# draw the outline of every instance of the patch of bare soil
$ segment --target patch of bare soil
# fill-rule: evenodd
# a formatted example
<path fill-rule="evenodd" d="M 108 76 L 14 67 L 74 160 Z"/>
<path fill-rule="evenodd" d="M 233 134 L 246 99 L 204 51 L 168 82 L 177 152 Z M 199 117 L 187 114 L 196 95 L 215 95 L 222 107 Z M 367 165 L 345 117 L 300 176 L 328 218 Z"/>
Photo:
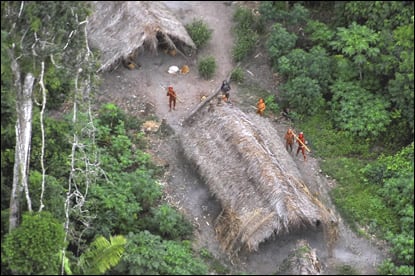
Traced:
<path fill-rule="evenodd" d="M 224 1 L 220 2 L 212 1 L 205 2 L 191 1 L 170 1 L 165 3 L 185 25 L 195 19 L 204 21 L 213 31 L 211 41 L 194 56 L 185 58 L 181 55 L 171 56 L 163 53 L 153 54 L 144 51 L 138 58 L 141 68 L 137 70 L 129 70 L 121 66 L 114 71 L 103 74 L 103 81 L 98 94 L 98 103 L 113 102 L 130 114 L 142 118 L 154 115 L 160 120 L 164 119 L 171 130 L 171 135 L 147 134 L 152 147 L 150 151 L 156 162 L 166 165 L 167 171 L 163 179 L 165 199 L 182 211 L 195 225 L 195 238 L 194 245 L 195 249 L 206 248 L 232 273 L 263 274 L 274 274 L 299 240 L 305 240 L 315 249 L 322 265 L 322 274 L 335 274 L 343 267 L 353 267 L 359 274 L 366 275 L 377 274 L 375 268 L 385 257 L 383 250 L 374 242 L 357 236 L 340 219 L 338 240 L 333 246 L 330 257 L 323 231 L 304 230 L 273 238 L 263 243 L 256 252 L 240 252 L 239 256 L 231 261 L 221 250 L 213 227 L 214 221 L 221 210 L 219 202 L 210 194 L 208 189 L 195 172 L 195 168 L 185 160 L 181 153 L 178 141 L 178 135 L 181 131 L 184 118 L 200 103 L 201 97 L 210 95 L 218 88 L 234 67 L 231 53 L 234 41 L 232 31 L 233 22 L 232 18 L 237 2 Z M 311 151 L 305 163 L 301 154 L 295 156 L 296 146 L 292 157 L 308 187 L 328 208 L 335 209 L 327 192 L 335 185 L 335 181 L 321 173 L 318 161 Z M 276 80 L 269 67 L 265 52 L 257 51 L 243 67 L 246 72 L 245 77 L 246 81 L 271 93 L 277 93 Z M 253 112 L 252 106 L 257 100 L 254 95 L 242 95 L 236 83 L 231 83 L 231 100 L 234 105 L 247 112 Z M 217 66 L 216 73 L 212 80 L 205 80 L 198 75 L 197 60 L 207 56 L 214 56 Z M 173 86 L 178 95 L 176 110 L 170 112 L 166 90 L 169 85 Z M 263 120 L 272 120 L 282 140 L 289 125 L 287 122 L 278 123 L 274 120 L 265 116 Z M 185 75 L 168 73 L 168 68 L 173 65 L 180 67 L 187 64 L 191 71 Z"/>

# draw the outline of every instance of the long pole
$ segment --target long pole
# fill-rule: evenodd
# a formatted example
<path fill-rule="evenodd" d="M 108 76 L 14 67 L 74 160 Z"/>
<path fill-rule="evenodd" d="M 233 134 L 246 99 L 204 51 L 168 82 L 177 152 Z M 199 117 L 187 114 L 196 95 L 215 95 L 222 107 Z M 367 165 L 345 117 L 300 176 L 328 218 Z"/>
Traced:
<path fill-rule="evenodd" d="M 300 140 L 294 132 L 292 132 L 294 136 L 296 139 L 297 140 L 305 147 L 308 152 L 311 152 L 311 150 Z"/>
<path fill-rule="evenodd" d="M 183 101 L 181 101 L 179 97 L 178 97 L 176 93 L 176 99 L 181 103 L 183 103 Z M 166 90 L 166 87 L 160 84 L 159 84 L 162 89 L 165 90 Z"/>

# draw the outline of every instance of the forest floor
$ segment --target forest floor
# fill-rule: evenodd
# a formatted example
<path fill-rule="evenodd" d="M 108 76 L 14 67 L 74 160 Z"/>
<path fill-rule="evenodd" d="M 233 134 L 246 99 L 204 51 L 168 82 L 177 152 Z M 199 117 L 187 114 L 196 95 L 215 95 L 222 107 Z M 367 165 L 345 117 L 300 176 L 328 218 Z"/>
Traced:
<path fill-rule="evenodd" d="M 192 167 L 181 154 L 178 141 L 178 134 L 183 130 L 182 125 L 184 119 L 200 103 L 201 97 L 210 95 L 219 88 L 222 82 L 236 66 L 232 59 L 232 48 L 234 43 L 232 14 L 237 6 L 243 2 L 217 1 L 200 2 L 196 1 L 168 1 L 164 2 L 185 25 L 195 20 L 203 20 L 213 32 L 211 40 L 196 55 L 186 58 L 181 55 L 171 56 L 160 52 L 156 54 L 145 52 L 141 54 L 138 59 L 141 66 L 138 70 L 129 70 L 121 66 L 113 71 L 103 74 L 103 79 L 98 96 L 98 103 L 114 103 L 129 114 L 140 118 L 153 116 L 159 120 L 164 119 L 171 130 L 171 135 L 146 134 L 150 147 L 148 151 L 155 162 L 166 166 L 166 172 L 162 181 L 164 188 L 164 198 L 184 213 L 195 226 L 194 248 L 198 249 L 205 248 L 231 273 L 255 274 L 260 275 L 274 274 L 282 262 L 290 253 L 299 239 L 306 239 L 311 247 L 316 249 L 318 257 L 323 265 L 322 274 L 341 274 L 349 270 L 361 275 L 372 275 L 377 274 L 376 268 L 386 256 L 386 246 L 381 242 L 376 241 L 375 237 L 369 239 L 358 236 L 343 222 L 340 215 L 336 212 L 339 222 L 339 238 L 333 249 L 332 257 L 328 252 L 323 233 L 316 231 L 301 231 L 273 238 L 261 244 L 257 252 L 241 252 L 238 258 L 231 262 L 222 251 L 216 238 L 213 226 L 214 220 L 221 210 L 220 204 L 209 192 Z M 308 187 L 328 208 L 335 209 L 330 199 L 329 192 L 336 184 L 335 180 L 323 174 L 319 167 L 319 159 L 310 152 L 306 163 L 300 155 L 291 154 Z M 244 84 L 277 94 L 276 79 L 270 68 L 266 53 L 258 49 L 242 67 L 246 71 Z M 258 97 L 248 92 L 236 83 L 231 83 L 231 103 L 247 112 L 252 112 Z M 205 80 L 198 75 L 197 60 L 207 56 L 214 56 L 217 66 L 214 77 L 210 80 Z M 178 94 L 177 110 L 169 111 L 166 89 L 170 84 Z M 282 140 L 288 127 L 292 126 L 297 132 L 301 131 L 286 122 L 277 122 L 266 113 L 263 120 L 272 120 Z M 189 66 L 190 72 L 185 75 L 168 73 L 168 68 L 173 65 L 180 67 L 185 64 Z M 245 6 L 256 2 L 244 2 Z"/>

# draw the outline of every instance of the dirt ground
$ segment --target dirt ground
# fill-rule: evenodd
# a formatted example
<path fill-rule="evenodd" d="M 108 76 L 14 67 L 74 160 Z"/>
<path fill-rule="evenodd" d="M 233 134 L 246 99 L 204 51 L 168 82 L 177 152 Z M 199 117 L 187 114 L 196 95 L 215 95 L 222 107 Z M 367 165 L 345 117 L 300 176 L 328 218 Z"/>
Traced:
<path fill-rule="evenodd" d="M 316 249 L 323 267 L 322 274 L 336 274 L 348 267 L 355 269 L 358 274 L 365 275 L 377 274 L 375 268 L 385 257 L 385 247 L 374 240 L 368 240 L 357 236 L 344 224 L 339 214 L 339 238 L 333 249 L 333 254 L 330 258 L 322 231 L 301 231 L 287 235 L 273 238 L 263 243 L 256 252 L 243 252 L 231 262 L 221 250 L 213 228 L 213 221 L 222 209 L 220 205 L 196 174 L 192 165 L 187 163 L 181 154 L 177 140 L 182 128 L 182 121 L 200 102 L 202 96 L 209 96 L 217 89 L 235 66 L 231 53 L 234 41 L 232 30 L 233 23 L 232 18 L 233 12 L 240 2 L 223 1 L 222 2 L 174 1 L 164 2 L 185 25 L 195 19 L 202 20 L 213 30 L 212 37 L 208 44 L 195 55 L 187 58 L 179 54 L 174 57 L 161 53 L 155 54 L 144 52 L 138 58 L 141 68 L 137 70 L 129 70 L 121 66 L 115 70 L 103 74 L 103 81 L 98 96 L 98 103 L 113 102 L 133 116 L 144 116 L 155 115 L 159 120 L 164 119 L 171 128 L 171 135 L 147 134 L 152 148 L 149 151 L 157 162 L 166 165 L 167 171 L 162 182 L 165 192 L 165 199 L 182 211 L 196 226 L 194 248 L 206 248 L 233 273 L 256 274 L 274 274 L 281 263 L 292 250 L 297 240 L 304 239 L 308 241 L 311 247 Z M 336 185 L 334 180 L 324 175 L 320 170 L 318 159 L 310 152 L 306 163 L 301 155 L 292 157 L 311 191 L 328 207 L 335 210 L 327 192 Z M 270 70 L 266 55 L 261 52 L 256 52 L 248 63 L 242 65 L 246 72 L 245 77 L 247 82 L 255 83 L 271 93 L 278 93 L 274 76 Z M 255 112 L 250 106 L 255 105 L 256 98 L 240 93 L 237 83 L 231 83 L 231 98 L 233 105 L 247 112 Z M 198 75 L 197 60 L 207 56 L 214 56 L 217 66 L 213 79 L 205 80 Z M 176 110 L 170 112 L 165 89 L 169 84 L 173 86 L 178 95 Z M 190 72 L 185 75 L 167 73 L 168 68 L 173 65 L 180 67 L 185 64 L 189 66 Z M 288 123 L 277 123 L 272 121 L 282 140 Z M 265 116 L 263 120 L 272 120 Z"/>

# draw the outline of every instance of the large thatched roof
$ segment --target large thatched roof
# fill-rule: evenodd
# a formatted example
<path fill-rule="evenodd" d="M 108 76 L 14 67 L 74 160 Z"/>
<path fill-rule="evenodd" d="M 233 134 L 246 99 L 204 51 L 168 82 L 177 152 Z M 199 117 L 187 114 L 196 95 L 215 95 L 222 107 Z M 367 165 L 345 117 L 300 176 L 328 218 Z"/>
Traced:
<path fill-rule="evenodd" d="M 215 108 L 214 112 L 206 111 L 207 107 L 196 114 L 191 123 L 186 125 L 181 138 L 184 154 L 196 167 L 199 173 L 211 191 L 220 201 L 224 212 L 218 217 L 215 227 L 224 250 L 230 253 L 234 253 L 245 247 L 251 250 L 256 250 L 259 244 L 274 234 L 278 235 L 303 227 L 316 227 L 316 224 L 325 224 L 335 219 L 327 208 L 316 198 L 310 192 L 302 179 L 301 175 L 276 131 L 267 119 L 256 114 L 246 114 L 236 107 L 225 104 Z"/>
<path fill-rule="evenodd" d="M 102 65 L 100 70 L 104 71 L 110 69 L 123 58 L 127 58 L 130 54 L 146 45 L 149 49 L 156 50 L 160 39 L 171 47 L 176 48 L 177 44 L 181 43 L 192 48 L 197 48 L 188 34 L 185 28 L 182 24 L 161 1 L 94 1 L 93 4 L 94 11 L 88 21 L 88 39 L 92 47 L 100 50 L 102 54 Z"/>

